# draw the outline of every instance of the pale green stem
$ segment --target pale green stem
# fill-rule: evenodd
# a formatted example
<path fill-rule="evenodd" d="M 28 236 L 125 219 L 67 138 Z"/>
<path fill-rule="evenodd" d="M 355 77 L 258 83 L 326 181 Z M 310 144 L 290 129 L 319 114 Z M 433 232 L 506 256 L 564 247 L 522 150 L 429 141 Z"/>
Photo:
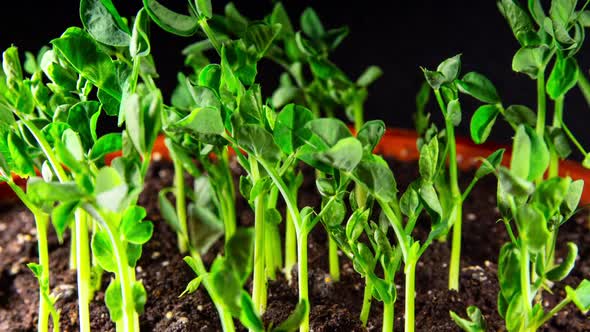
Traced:
<path fill-rule="evenodd" d="M 532 307 L 531 300 L 532 300 L 530 283 L 531 278 L 530 273 L 530 259 L 528 250 L 528 246 L 526 242 L 521 240 L 520 247 L 520 273 L 521 279 L 520 281 L 521 285 L 522 299 L 523 303 L 522 303 L 524 312 L 523 315 L 527 321 L 531 315 L 532 311 Z"/>
<path fill-rule="evenodd" d="M 553 127 L 557 128 L 561 128 L 562 119 L 563 119 L 564 96 L 559 96 L 555 101 L 555 105 L 553 120 Z M 552 148 L 550 152 L 551 152 L 551 157 L 549 169 L 549 178 L 558 176 L 559 170 L 559 157 L 555 149 L 556 148 Z"/>
<path fill-rule="evenodd" d="M 540 328 L 546 323 L 554 316 L 560 311 L 564 309 L 571 301 L 570 297 L 566 297 L 560 302 L 552 309 L 546 314 L 545 314 L 541 320 L 534 325 L 531 329 L 531 331 L 535 331 Z"/>
<path fill-rule="evenodd" d="M 405 332 L 414 332 L 415 328 L 415 279 L 417 258 L 411 257 L 406 261 L 405 272 Z"/>
<path fill-rule="evenodd" d="M 225 180 L 224 191 L 225 197 L 222 198 L 225 203 L 224 222 L 226 234 L 226 239 L 231 237 L 235 233 L 237 225 L 235 206 L 236 197 L 235 196 L 235 190 L 234 186 L 233 179 L 229 163 L 229 155 L 228 148 L 224 148 L 222 154 L 221 158 L 223 162 L 222 166 L 225 173 Z"/>
<path fill-rule="evenodd" d="M 537 113 L 536 132 L 540 139 L 544 139 L 544 135 L 546 123 L 546 104 L 545 81 L 545 77 L 544 68 L 539 70 L 537 77 Z M 536 179 L 537 183 L 542 180 L 542 176 L 538 179 Z"/>
<path fill-rule="evenodd" d="M 174 173 L 175 199 L 176 197 L 176 212 L 181 232 L 188 235 L 187 213 L 186 206 L 185 184 L 184 177 L 184 168 L 181 161 L 177 159 L 173 159 Z M 184 237 L 177 233 L 178 247 L 181 254 L 187 253 L 188 248 L 188 244 L 185 240 Z"/>
<path fill-rule="evenodd" d="M 583 73 L 579 73 L 577 82 L 578 86 L 582 93 L 585 99 L 589 106 L 590 106 L 590 83 L 586 77 Z"/>
<path fill-rule="evenodd" d="M 49 259 L 47 237 L 47 229 L 49 222 L 49 216 L 43 212 L 34 214 L 37 232 L 38 249 L 39 263 L 42 270 L 42 274 L 39 281 L 41 285 L 41 280 L 47 280 L 48 284 L 50 279 L 49 272 Z M 39 306 L 38 329 L 39 332 L 48 332 L 48 325 L 51 303 L 48 303 L 47 298 L 43 296 L 43 291 L 49 291 L 51 285 L 48 285 L 48 289 L 46 290 L 39 289 Z"/>
<path fill-rule="evenodd" d="M 298 276 L 299 298 L 301 300 L 307 300 L 309 304 L 308 285 L 308 254 L 307 250 L 308 238 L 307 230 L 302 229 L 298 237 Z M 309 332 L 309 306 L 298 331 L 303 332 Z"/>
<path fill-rule="evenodd" d="M 297 261 L 297 251 L 296 232 L 294 222 L 290 214 L 286 214 L 286 224 L 285 247 L 284 272 L 286 276 L 290 281 L 291 277 L 291 271 L 293 267 Z"/>
<path fill-rule="evenodd" d="M 265 262 L 265 223 L 264 217 L 265 207 L 264 196 L 261 192 L 257 197 L 254 198 L 255 219 L 254 223 L 255 233 L 254 260 L 253 287 L 252 296 L 255 308 L 260 316 L 264 313 L 266 305 L 266 285 Z M 250 158 L 250 169 L 253 183 L 255 184 L 260 180 L 260 176 L 258 163 L 254 158 Z"/>
<path fill-rule="evenodd" d="M 329 258 L 329 270 L 332 281 L 336 282 L 340 281 L 340 270 L 338 252 L 338 247 L 336 242 L 328 232 Z"/>
<path fill-rule="evenodd" d="M 77 245 L 78 239 L 77 232 L 76 228 L 72 227 L 70 227 L 70 246 L 69 265 L 69 269 L 72 270 L 76 270 L 77 268 Z"/>
<path fill-rule="evenodd" d="M 392 301 L 388 303 L 384 303 L 383 308 L 382 330 L 382 332 L 393 332 L 394 328 L 394 303 L 396 303 Z"/>
<path fill-rule="evenodd" d="M 202 29 L 205 34 L 219 55 L 221 56 L 221 52 L 222 46 L 220 42 L 218 40 L 208 24 L 207 20 L 204 18 L 198 20 L 198 22 Z"/>
<path fill-rule="evenodd" d="M 449 290 L 459 290 L 459 279 L 461 248 L 462 214 L 462 198 L 458 182 L 458 171 L 457 160 L 456 143 L 453 123 L 446 116 L 447 110 L 439 90 L 437 88 L 434 92 L 438 103 L 445 118 L 445 124 L 447 139 L 447 144 L 449 151 L 448 155 L 449 161 L 449 183 L 451 188 L 451 192 L 453 204 L 453 208 L 455 212 L 453 222 L 452 220 L 453 236 L 451 251 L 451 256 L 449 268 Z"/>
<path fill-rule="evenodd" d="M 79 208 L 75 213 L 75 226 L 78 237 L 76 242 L 77 246 L 77 264 L 78 268 L 77 272 L 78 302 L 79 314 L 80 332 L 90 332 L 90 313 L 89 309 L 91 289 L 90 258 L 88 232 L 88 222 L 86 212 Z"/>
<path fill-rule="evenodd" d="M 361 308 L 360 319 L 361 321 L 363 326 L 366 328 L 371 308 L 372 298 L 373 287 L 372 283 L 368 277 L 365 277 L 365 285 L 364 289 L 362 309 Z"/>

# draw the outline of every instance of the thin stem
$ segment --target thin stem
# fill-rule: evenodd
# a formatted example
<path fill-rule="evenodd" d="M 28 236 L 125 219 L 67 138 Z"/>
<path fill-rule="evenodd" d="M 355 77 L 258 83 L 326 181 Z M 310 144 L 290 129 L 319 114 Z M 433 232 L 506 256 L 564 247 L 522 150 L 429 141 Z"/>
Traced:
<path fill-rule="evenodd" d="M 406 261 L 405 274 L 405 332 L 414 332 L 415 326 L 415 283 L 416 263 L 416 259 L 413 257 Z"/>
<path fill-rule="evenodd" d="M 87 214 L 82 209 L 78 209 L 75 213 L 75 226 L 78 237 L 76 242 L 77 260 L 77 264 L 78 268 L 77 273 L 78 300 L 80 331 L 83 332 L 90 332 L 90 311 L 89 313 L 91 275 L 90 270 L 90 261 Z"/>
<path fill-rule="evenodd" d="M 562 95 L 555 100 L 555 105 L 553 120 L 553 124 L 552 124 L 554 128 L 561 128 L 562 119 L 563 119 L 564 96 Z M 550 144 L 551 148 L 551 156 L 548 176 L 549 174 L 549 178 L 558 176 L 559 168 L 559 157 L 554 146 Z"/>
<path fill-rule="evenodd" d="M 232 237 L 236 230 L 236 220 L 235 201 L 236 201 L 234 184 L 232 175 L 229 163 L 229 153 L 227 147 L 223 149 L 221 156 L 222 165 L 222 169 L 225 173 L 224 174 L 225 179 L 224 182 L 224 188 L 223 192 L 225 197 L 221 198 L 225 205 L 225 212 L 223 217 L 225 230 L 226 234 L 226 240 Z"/>
<path fill-rule="evenodd" d="M 378 199 L 378 202 L 383 212 L 388 219 L 394 230 L 394 232 L 399 243 L 400 249 L 401 249 L 404 261 L 407 261 L 408 257 L 408 249 L 407 238 L 403 228 L 400 221 L 397 216 L 387 202 Z"/>
<path fill-rule="evenodd" d="M 70 227 L 70 246 L 69 265 L 69 269 L 72 270 L 76 270 L 77 268 L 77 241 L 78 243 L 77 229 L 74 227 Z"/>
<path fill-rule="evenodd" d="M 205 34 L 210 41 L 214 48 L 217 52 L 219 56 L 221 56 L 221 52 L 222 46 L 221 44 L 208 24 L 207 20 L 204 18 L 202 18 L 198 20 L 198 22 Z"/>
<path fill-rule="evenodd" d="M 462 198 L 458 182 L 458 171 L 457 160 L 456 143 L 454 129 L 454 125 L 446 115 L 447 110 L 439 90 L 437 88 L 434 92 L 439 106 L 445 117 L 445 123 L 446 129 L 449 164 L 449 183 L 451 188 L 452 202 L 453 200 L 454 220 L 452 221 L 453 235 L 451 254 L 451 258 L 449 268 L 449 290 L 459 290 L 459 273 L 460 267 L 461 245 L 462 213 Z"/>
<path fill-rule="evenodd" d="M 256 197 L 254 199 L 255 219 L 254 223 L 255 233 L 254 260 L 253 288 L 252 295 L 255 308 L 260 316 L 264 312 L 266 305 L 266 286 L 265 263 L 265 222 L 264 218 L 265 206 L 265 196 L 261 193 Z M 253 183 L 255 184 L 260 180 L 260 176 L 258 163 L 254 158 L 250 158 L 250 169 Z"/>
<path fill-rule="evenodd" d="M 545 127 L 546 123 L 546 105 L 545 82 L 545 76 L 544 69 L 538 71 L 539 72 L 537 76 L 537 114 L 536 131 L 538 136 L 542 139 L 544 136 Z"/>
<path fill-rule="evenodd" d="M 340 271 L 338 251 L 338 247 L 336 242 L 330 234 L 328 233 L 329 256 L 329 270 L 332 281 L 336 282 L 340 281 Z"/>
<path fill-rule="evenodd" d="M 49 222 L 49 216 L 44 213 L 35 213 L 34 215 L 37 232 L 38 251 L 39 263 L 42 270 L 39 282 L 40 286 L 39 293 L 39 306 L 38 329 L 39 332 L 47 332 L 48 328 L 50 309 L 52 305 L 44 294 L 44 292 L 49 292 L 50 285 L 49 284 L 49 258 L 47 236 L 47 229 Z M 44 287 L 44 280 L 48 282 Z"/>
<path fill-rule="evenodd" d="M 297 262 L 296 235 L 295 226 L 291 214 L 288 213 L 286 216 L 286 224 L 285 247 L 284 272 L 289 281 L 291 277 L 291 271 L 293 267 Z"/>
<path fill-rule="evenodd" d="M 366 328 L 371 308 L 372 298 L 373 286 L 371 280 L 367 277 L 365 277 L 365 285 L 364 289 L 362 309 L 361 308 L 360 319 L 361 321 L 363 326 Z"/>
<path fill-rule="evenodd" d="M 394 303 L 392 300 L 391 302 L 383 304 L 383 309 L 382 332 L 393 332 L 394 324 Z"/>
<path fill-rule="evenodd" d="M 530 273 L 530 260 L 527 243 L 521 239 L 520 246 L 520 272 L 521 280 L 520 280 L 524 313 L 524 317 L 528 320 L 532 311 L 532 307 L 531 300 L 532 300 L 530 282 L 531 278 Z"/>
<path fill-rule="evenodd" d="M 176 208 L 176 212 L 178 219 L 180 229 L 183 234 L 188 234 L 187 214 L 186 203 L 186 198 L 184 176 L 184 168 L 181 161 L 176 158 L 173 159 L 174 173 L 174 184 L 175 188 Z M 178 243 L 178 247 L 181 254 L 187 253 L 188 248 L 188 244 L 183 237 L 179 234 L 177 234 Z"/>
<path fill-rule="evenodd" d="M 308 239 L 307 237 L 308 235 L 306 230 L 302 230 L 297 237 L 298 239 L 297 248 L 298 246 L 298 277 L 299 297 L 300 301 L 305 299 L 309 304 L 308 287 L 308 254 L 307 249 Z M 306 313 L 302 322 L 300 326 L 300 332 L 309 332 L 309 305 Z"/>
<path fill-rule="evenodd" d="M 590 82 L 587 78 L 583 73 L 579 73 L 578 77 L 577 84 L 585 99 L 588 105 L 590 106 Z"/>
<path fill-rule="evenodd" d="M 268 279 L 275 280 L 276 278 L 276 271 L 282 267 L 282 256 L 281 241 L 278 224 L 272 223 L 267 223 L 265 231 L 267 245 L 265 247 L 266 271 Z M 267 199 L 267 206 L 268 210 L 276 208 L 278 197 L 278 188 L 274 185 L 271 189 Z"/>
<path fill-rule="evenodd" d="M 560 311 L 564 309 L 571 301 L 571 300 L 568 296 L 561 301 L 553 308 L 546 314 L 543 317 L 540 321 L 535 324 L 534 325 L 532 329 L 534 331 L 540 328 L 541 327 Z"/>
<path fill-rule="evenodd" d="M 565 123 L 562 122 L 561 124 L 562 128 L 568 137 L 574 144 L 581 154 L 582 153 L 585 157 L 587 154 L 587 153 L 585 149 L 573 134 L 565 124 Z"/>

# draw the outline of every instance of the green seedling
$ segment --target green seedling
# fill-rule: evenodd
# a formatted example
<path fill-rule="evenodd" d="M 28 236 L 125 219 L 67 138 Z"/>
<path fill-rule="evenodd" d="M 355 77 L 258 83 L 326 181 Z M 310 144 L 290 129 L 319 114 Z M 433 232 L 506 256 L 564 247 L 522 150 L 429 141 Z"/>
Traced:
<path fill-rule="evenodd" d="M 574 267 L 578 251 L 577 246 L 573 243 L 568 243 L 568 254 L 560 265 L 547 265 L 546 255 L 553 255 L 555 244 L 548 242 L 552 235 L 551 228 L 555 232 L 576 213 L 584 185 L 582 180 L 573 181 L 569 178 L 553 177 L 533 185 L 534 179 L 548 167 L 548 163 L 544 163 L 545 169 L 538 169 L 540 155 L 534 152 L 542 142 L 534 142 L 532 138 L 537 133 L 521 124 L 514 139 L 513 156 L 509 169 L 501 167 L 495 172 L 498 177 L 498 206 L 511 241 L 503 246 L 500 253 L 498 265 L 498 275 L 500 286 L 498 297 L 498 311 L 505 320 L 507 331 L 535 331 L 540 328 L 568 304 L 573 302 L 584 314 L 590 309 L 590 305 L 587 301 L 590 283 L 586 280 L 582 281 L 576 289 L 566 286 L 566 297 L 553 308 L 546 312 L 541 302 L 535 300 L 536 295 L 543 289 L 549 289 L 552 283 L 565 279 Z M 452 314 L 455 320 L 465 331 L 478 331 L 482 329 L 481 313 L 471 307 L 470 322 Z"/>

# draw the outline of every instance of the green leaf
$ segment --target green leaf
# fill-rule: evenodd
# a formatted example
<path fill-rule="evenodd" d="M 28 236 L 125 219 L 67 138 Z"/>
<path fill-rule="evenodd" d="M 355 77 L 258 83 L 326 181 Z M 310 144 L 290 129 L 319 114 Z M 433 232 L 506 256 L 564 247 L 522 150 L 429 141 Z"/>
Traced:
<path fill-rule="evenodd" d="M 115 260 L 116 257 L 109 238 L 108 234 L 104 231 L 101 230 L 94 233 L 91 243 L 93 257 L 97 260 L 98 264 L 105 270 L 111 272 L 117 271 L 117 264 Z"/>
<path fill-rule="evenodd" d="M 287 319 L 282 322 L 276 327 L 272 329 L 272 332 L 293 332 L 297 330 L 302 323 L 306 316 L 306 315 L 309 310 L 309 306 L 307 300 L 301 300 L 296 306 Z"/>
<path fill-rule="evenodd" d="M 504 167 L 499 167 L 499 183 L 502 192 L 519 197 L 525 197 L 529 195 L 534 192 L 534 187 L 533 183 L 526 180 L 520 177 L 516 176 L 510 171 Z"/>
<path fill-rule="evenodd" d="M 149 39 L 149 22 L 148 15 L 144 7 L 138 13 L 134 22 L 131 39 L 129 46 L 130 55 L 134 58 L 137 57 L 144 57 L 150 54 L 151 50 L 151 45 Z"/>
<path fill-rule="evenodd" d="M 535 206 L 525 205 L 518 208 L 516 216 L 520 239 L 528 244 L 529 250 L 533 253 L 537 253 L 544 249 L 550 236 L 550 233 L 547 227 L 547 222 L 541 211 L 539 211 Z"/>
<path fill-rule="evenodd" d="M 79 28 L 75 27 L 71 27 L 64 32 L 60 38 L 55 39 L 51 42 L 53 46 L 64 59 L 83 77 L 100 89 L 109 94 L 117 100 L 121 100 L 121 88 L 118 81 L 117 74 L 117 70 L 114 63 L 108 55 L 98 47 L 90 35 Z"/>
<path fill-rule="evenodd" d="M 243 39 L 247 46 L 253 45 L 256 54 L 258 59 L 260 59 L 265 55 L 275 39 L 279 36 L 281 30 L 281 26 L 277 24 L 273 25 L 261 24 L 253 24 L 248 27 L 243 38 Z"/>
<path fill-rule="evenodd" d="M 420 150 L 419 167 L 419 171 L 421 176 L 425 181 L 429 182 L 433 182 L 436 174 L 438 163 L 438 157 L 439 153 L 438 140 L 434 137 L 428 144 L 424 144 Z"/>
<path fill-rule="evenodd" d="M 543 214 L 546 219 L 550 219 L 559 209 L 568 192 L 571 180 L 570 178 L 565 178 L 556 177 L 549 179 L 542 182 L 538 185 L 532 198 L 532 202 Z"/>
<path fill-rule="evenodd" d="M 553 148 L 558 155 L 562 159 L 566 159 L 572 152 L 572 150 L 569 143 L 569 139 L 566 134 L 562 128 L 555 127 L 551 127 L 548 131 L 548 138 Z"/>
<path fill-rule="evenodd" d="M 477 99 L 483 102 L 491 104 L 495 104 L 501 101 L 496 89 L 493 84 L 488 78 L 481 74 L 476 72 L 468 72 L 461 80 L 457 80 L 457 86 L 461 92 L 468 94 Z"/>
<path fill-rule="evenodd" d="M 420 198 L 418 192 L 411 186 L 409 186 L 401 197 L 400 200 L 400 209 L 403 214 L 409 217 L 413 216 L 417 213 L 420 202 Z"/>
<path fill-rule="evenodd" d="M 517 1 L 513 0 L 502 0 L 500 3 L 501 8 L 504 16 L 508 22 L 512 30 L 514 35 L 522 44 L 524 41 L 523 39 L 527 33 L 533 31 L 533 26 L 532 21 L 525 9 L 521 7 Z"/>
<path fill-rule="evenodd" d="M 475 174 L 475 178 L 481 178 L 489 174 L 496 172 L 500 166 L 502 162 L 505 149 L 498 149 L 491 154 L 484 160 L 483 160 L 481 165 L 478 169 Z"/>
<path fill-rule="evenodd" d="M 152 151 L 153 146 L 161 128 L 161 114 L 163 106 L 162 96 L 159 90 L 153 90 L 145 95 L 134 94 L 126 96 L 123 100 L 122 105 L 125 111 L 125 117 L 126 131 L 138 152 L 144 156 Z"/>
<path fill-rule="evenodd" d="M 147 300 L 147 293 L 144 287 L 142 282 L 141 281 L 139 282 L 134 282 L 132 288 L 132 294 L 135 308 L 134 306 L 135 312 L 136 312 L 141 315 L 144 311 L 144 307 Z"/>
<path fill-rule="evenodd" d="M 436 90 L 441 88 L 440 87 L 446 82 L 446 80 L 445 76 L 441 73 L 437 71 L 430 71 L 424 68 L 422 68 L 425 78 L 426 81 L 430 86 L 431 87 Z"/>
<path fill-rule="evenodd" d="M 95 101 L 83 101 L 74 105 L 69 109 L 68 114 L 67 122 L 70 127 L 79 134 L 85 148 L 86 149 L 90 149 L 93 145 L 96 132 L 93 128 L 96 125 L 91 122 L 96 120 L 95 116 L 97 116 L 100 111 L 100 104 Z"/>
<path fill-rule="evenodd" d="M 369 152 L 373 151 L 385 133 L 386 129 L 385 123 L 380 120 L 371 120 L 364 123 L 357 134 L 357 138 L 361 143 L 364 149 Z"/>
<path fill-rule="evenodd" d="M 481 105 L 476 111 L 473 116 L 471 120 L 470 127 L 471 136 L 473 140 L 476 144 L 480 144 L 485 142 L 489 136 L 491 132 L 493 126 L 498 115 L 500 113 L 498 107 L 494 105 Z"/>
<path fill-rule="evenodd" d="M 547 94 L 554 100 L 564 95 L 572 88 L 576 85 L 578 74 L 578 66 L 576 60 L 571 57 L 565 58 L 561 56 L 558 56 L 552 71 L 548 79 L 546 86 Z"/>
<path fill-rule="evenodd" d="M 304 11 L 301 16 L 301 28 L 306 35 L 310 37 L 314 40 L 318 40 L 322 38 L 326 33 L 324 28 L 316 12 L 311 7 L 307 7 Z"/>
<path fill-rule="evenodd" d="M 511 164 L 511 171 L 517 176 L 532 181 L 542 176 L 549 165 L 550 154 L 544 140 L 538 136 L 536 132 L 530 127 L 521 125 L 517 130 L 514 140 L 513 150 Z"/>
<path fill-rule="evenodd" d="M 123 207 L 122 203 L 128 192 L 128 187 L 124 180 L 114 167 L 102 167 L 96 176 L 95 198 L 97 203 L 103 208 L 113 211 L 118 211 Z"/>
<path fill-rule="evenodd" d="M 363 157 L 363 147 L 359 140 L 353 137 L 348 137 L 340 140 L 333 146 L 326 151 L 315 153 L 314 157 L 320 161 L 334 168 L 349 172 L 353 171 Z"/>
<path fill-rule="evenodd" d="M 461 111 L 460 104 L 458 99 L 453 99 L 448 103 L 446 112 L 445 116 L 447 120 L 451 122 L 453 126 L 457 126 L 460 124 L 461 120 Z"/>
<path fill-rule="evenodd" d="M 109 315 L 112 321 L 116 322 L 122 319 L 123 315 L 123 304 L 121 288 L 119 281 L 115 279 L 110 282 L 110 283 L 105 292 L 105 303 L 109 311 Z"/>
<path fill-rule="evenodd" d="M 251 273 L 253 257 L 254 243 L 254 233 L 252 228 L 238 228 L 238 229 L 226 244 L 225 249 L 225 258 L 228 266 L 237 276 L 241 284 L 245 283 Z"/>
<path fill-rule="evenodd" d="M 179 296 L 180 297 L 184 296 L 186 294 L 191 294 L 195 292 L 199 287 L 202 281 L 206 275 L 200 275 L 190 281 L 185 289 Z M 185 261 L 190 258 L 192 258 L 187 256 L 186 258 L 185 256 Z"/>
<path fill-rule="evenodd" d="M 21 84 L 23 79 L 23 75 L 21 63 L 20 61 L 17 47 L 11 45 L 7 50 L 3 52 L 3 60 L 2 65 L 6 81 L 9 87 L 14 87 Z"/>
<path fill-rule="evenodd" d="M 83 197 L 83 194 L 75 183 L 71 182 L 57 183 L 59 182 L 45 182 L 42 178 L 36 177 L 31 177 L 27 183 L 27 194 L 33 201 L 41 203 L 52 202 L 64 202 L 78 200 Z"/>
<path fill-rule="evenodd" d="M 117 47 L 127 47 L 130 42 L 129 28 L 124 24 L 123 20 L 117 12 L 110 0 L 81 0 L 80 5 L 80 17 L 85 28 L 95 40 L 106 45 Z M 110 3 L 115 12 L 110 12 L 103 3 L 105 2 Z"/>
<path fill-rule="evenodd" d="M 535 112 L 528 107 L 523 105 L 510 105 L 506 110 L 504 114 L 506 120 L 516 126 L 522 125 L 528 125 L 532 127 L 536 125 L 536 117 Z"/>
<path fill-rule="evenodd" d="M 500 286 L 501 295 L 508 301 L 520 292 L 520 254 L 518 249 L 514 243 L 509 242 L 502 246 L 499 257 L 498 266 L 498 279 Z"/>
<path fill-rule="evenodd" d="M 487 330 L 487 326 L 484 315 L 481 312 L 476 306 L 469 306 L 467 309 L 467 314 L 470 320 L 459 317 L 454 311 L 450 311 L 451 317 L 456 324 L 462 329 L 467 332 L 484 332 Z"/>
<path fill-rule="evenodd" d="M 281 2 L 277 2 L 273 8 L 273 10 L 270 16 L 270 24 L 281 24 L 281 32 L 279 36 L 282 40 L 287 37 L 292 37 L 294 34 L 294 29 L 288 14 L 285 8 Z"/>
<path fill-rule="evenodd" d="M 247 124 L 243 124 L 237 130 L 235 136 L 239 146 L 249 153 L 251 153 L 260 158 L 269 162 L 273 163 L 279 160 L 281 152 L 280 148 L 275 143 L 271 134 L 263 127 L 257 125 Z"/>
<path fill-rule="evenodd" d="M 311 130 L 307 127 L 307 123 L 314 119 L 312 112 L 305 107 L 293 104 L 289 104 L 283 108 L 276 118 L 273 134 L 274 140 L 284 153 L 289 154 L 293 153 L 309 139 L 312 135 Z"/>
<path fill-rule="evenodd" d="M 174 12 L 161 4 L 155 0 L 143 0 L 144 7 L 153 21 L 163 29 L 171 33 L 182 36 L 190 36 L 197 32 L 199 28 L 198 19 L 191 15 L 185 15 Z"/>
<path fill-rule="evenodd" d="M 568 251 L 568 255 L 564 258 L 562 263 L 548 271 L 545 275 L 546 278 L 554 282 L 561 281 L 567 277 L 574 268 L 576 259 L 578 255 L 578 248 L 576 244 L 572 242 L 567 242 Z"/>
<path fill-rule="evenodd" d="M 339 141 L 344 138 L 351 137 L 352 135 L 350 131 L 346 125 L 341 121 L 337 119 L 331 118 L 322 118 L 320 119 L 315 119 L 308 122 L 306 126 L 317 136 L 325 143 L 327 147 L 333 146 Z"/>
<path fill-rule="evenodd" d="M 340 226 L 345 218 L 347 210 L 344 201 L 339 198 L 335 198 L 329 206 L 322 204 L 322 210 L 326 209 L 323 216 L 323 221 L 327 227 L 331 228 Z M 324 200 L 323 204 L 324 203 L 328 200 Z"/>
<path fill-rule="evenodd" d="M 454 81 L 457 79 L 460 72 L 461 64 L 461 59 L 460 61 L 461 53 L 454 56 L 445 60 L 437 67 L 437 71 L 443 75 L 444 79 L 444 83 L 449 83 Z"/>
<path fill-rule="evenodd" d="M 137 206 L 132 206 L 127 208 L 127 209 L 123 215 L 120 228 L 123 235 L 127 241 L 136 244 L 144 244 L 150 239 L 153 233 L 153 224 L 148 221 L 143 221 L 147 214 L 144 208 Z"/>
<path fill-rule="evenodd" d="M 360 75 L 355 84 L 361 87 L 366 88 L 383 75 L 383 72 L 381 68 L 377 66 L 370 66 Z"/>
<path fill-rule="evenodd" d="M 242 291 L 240 296 L 241 310 L 239 315 L 239 319 L 242 324 L 251 331 L 258 332 L 264 332 L 264 327 L 263 323 L 261 319 L 258 315 L 251 298 L 248 292 Z"/>
<path fill-rule="evenodd" d="M 122 137 L 120 133 L 109 133 L 99 138 L 93 146 L 89 156 L 91 160 L 97 161 L 102 159 L 108 154 L 118 151 L 122 150 Z"/>
<path fill-rule="evenodd" d="M 352 175 L 355 181 L 363 186 L 376 198 L 386 202 L 390 202 L 396 199 L 397 187 L 393 174 L 385 160 L 378 156 L 373 155 L 363 158 L 354 171 Z"/>
<path fill-rule="evenodd" d="M 140 245 L 135 244 L 131 243 L 127 243 L 126 254 L 127 252 L 127 262 L 129 267 L 134 268 L 136 267 L 137 263 L 141 257 L 142 253 L 142 246 Z"/>
<path fill-rule="evenodd" d="M 368 209 L 364 210 L 356 209 L 349 218 L 346 224 L 345 233 L 347 238 L 350 243 L 356 243 L 358 238 L 361 236 L 364 231 L 364 227 L 368 221 L 370 210 Z"/>
<path fill-rule="evenodd" d="M 586 314 L 590 309 L 590 281 L 584 279 L 578 286 L 574 291 L 570 286 L 566 286 L 566 291 L 567 295 L 583 314 Z"/>
<path fill-rule="evenodd" d="M 443 212 L 442 207 L 435 189 L 432 183 L 425 183 L 419 189 L 418 193 L 423 204 L 431 216 L 435 219 L 434 223 L 438 223 L 443 216 Z"/>
<path fill-rule="evenodd" d="M 546 59 L 550 53 L 549 48 L 545 45 L 538 46 L 524 47 L 519 49 L 513 58 L 512 63 L 512 67 L 513 71 L 527 74 L 531 79 L 536 79 L 538 74 L 540 70 L 544 69 Z"/>
<path fill-rule="evenodd" d="M 11 169 L 5 171 L 10 171 L 22 176 L 35 176 L 34 163 L 26 149 L 24 141 L 14 132 L 9 132 L 8 137 L 7 147 L 10 155 L 11 165 Z"/>
<path fill-rule="evenodd" d="M 195 0 L 195 5 L 198 15 L 209 19 L 213 17 L 213 14 L 211 0 Z"/>
<path fill-rule="evenodd" d="M 210 107 L 203 108 L 197 108 L 184 118 L 177 122 L 171 125 L 168 129 L 175 131 L 188 133 L 196 139 L 208 144 L 218 144 L 221 140 L 221 135 L 225 133 L 225 129 L 221 115 L 220 110 Z"/>
<path fill-rule="evenodd" d="M 582 194 L 584 190 L 584 180 L 578 180 L 571 182 L 568 191 L 564 198 L 562 203 L 561 210 L 562 214 L 566 216 L 571 216 L 576 210 L 580 201 Z"/>
<path fill-rule="evenodd" d="M 77 201 L 71 201 L 69 202 L 65 202 L 59 205 L 52 210 L 51 217 L 51 221 L 54 227 L 60 243 L 64 242 L 63 241 L 63 235 L 68 227 L 71 223 L 74 217 L 74 213 L 78 206 L 79 202 Z"/>

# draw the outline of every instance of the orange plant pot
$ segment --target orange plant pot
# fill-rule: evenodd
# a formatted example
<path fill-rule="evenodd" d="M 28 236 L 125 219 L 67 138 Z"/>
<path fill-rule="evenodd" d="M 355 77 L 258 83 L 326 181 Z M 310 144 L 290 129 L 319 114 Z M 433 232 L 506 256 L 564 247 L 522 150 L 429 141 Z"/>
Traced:
<path fill-rule="evenodd" d="M 376 153 L 402 161 L 410 162 L 418 160 L 419 154 L 416 144 L 418 137 L 417 133 L 412 130 L 396 128 L 389 128 L 375 150 Z M 457 147 L 457 160 L 460 169 L 466 171 L 473 169 L 479 166 L 482 158 L 486 157 L 497 149 L 502 148 L 506 148 L 506 153 L 504 154 L 503 165 L 508 166 L 511 158 L 511 147 L 493 143 L 487 143 L 479 145 L 474 143 L 469 139 L 462 137 L 458 137 L 456 141 Z M 583 168 L 580 163 L 569 160 L 560 161 L 559 172 L 560 176 L 568 176 L 575 180 L 582 179 L 586 183 L 590 184 L 590 170 Z M 159 136 L 155 143 L 152 158 L 156 160 L 171 158 L 164 142 L 164 136 Z M 12 191 L 5 183 L 0 184 L 0 203 L 4 203 L 13 202 L 16 197 Z M 582 204 L 590 204 L 590 186 L 585 186 L 581 201 Z M 106 157 L 107 165 L 113 159 L 122 154 L 118 152 L 110 154 Z M 24 186 L 26 182 L 24 179 L 15 178 L 16 183 Z"/>

